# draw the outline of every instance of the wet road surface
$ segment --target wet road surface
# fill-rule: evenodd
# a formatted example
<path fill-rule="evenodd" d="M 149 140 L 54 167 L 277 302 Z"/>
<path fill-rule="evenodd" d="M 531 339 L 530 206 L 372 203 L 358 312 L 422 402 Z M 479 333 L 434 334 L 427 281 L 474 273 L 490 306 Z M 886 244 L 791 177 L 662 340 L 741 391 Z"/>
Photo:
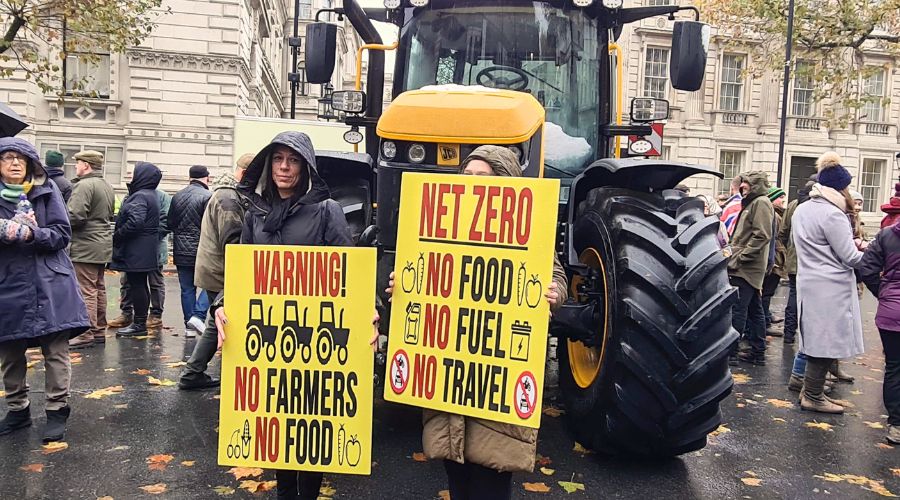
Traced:
<path fill-rule="evenodd" d="M 747 498 L 873 498 L 900 493 L 900 448 L 885 445 L 886 418 L 881 399 L 883 360 L 874 320 L 875 300 L 867 293 L 862 301 L 867 354 L 845 363 L 845 370 L 857 378 L 853 385 L 840 384 L 832 397 L 848 401 L 854 405 L 845 416 L 827 416 L 798 411 L 795 395 L 785 389 L 793 354 L 777 339 L 772 339 L 765 367 L 737 367 L 734 393 L 723 402 L 724 424 L 704 450 L 659 463 L 579 453 L 565 427 L 565 416 L 543 416 L 538 449 L 549 475 L 541 472 L 514 474 L 513 498 L 693 498 L 716 499 Z M 150 385 L 148 377 L 175 382 L 195 342 L 184 337 L 176 276 L 167 276 L 167 297 L 163 332 L 146 339 L 116 339 L 110 329 L 106 345 L 78 351 L 74 363 L 67 449 L 43 455 L 39 436 L 44 423 L 43 366 L 39 353 L 28 352 L 34 362 L 29 371 L 34 427 L 0 439 L 0 499 L 195 498 L 274 498 L 274 492 L 252 494 L 240 488 L 241 482 L 216 464 L 218 399 L 215 392 L 181 392 L 174 386 Z M 422 448 L 419 411 L 378 401 L 375 406 L 373 473 L 371 477 L 326 475 L 325 498 L 371 498 L 436 499 L 447 486 L 442 464 L 413 459 Z M 109 318 L 117 316 L 117 277 L 107 276 L 110 297 Z M 122 391 L 96 399 L 84 397 L 97 390 L 122 385 Z M 153 455 L 172 455 L 167 465 L 150 467 L 146 461 Z M 524 483 L 544 483 L 551 490 L 546 493 L 525 492 Z M 567 495 L 559 481 L 582 483 L 584 490 Z M 783 302 L 783 291 L 772 307 L 780 315 Z M 166 490 L 155 496 L 140 488 L 148 486 Z M 215 358 L 209 372 L 218 377 L 219 359 Z M 268 470 L 255 481 L 273 480 L 275 476 Z M 558 407 L 551 392 L 544 406 Z M 0 414 L 6 411 L 5 402 L 0 402 Z"/>

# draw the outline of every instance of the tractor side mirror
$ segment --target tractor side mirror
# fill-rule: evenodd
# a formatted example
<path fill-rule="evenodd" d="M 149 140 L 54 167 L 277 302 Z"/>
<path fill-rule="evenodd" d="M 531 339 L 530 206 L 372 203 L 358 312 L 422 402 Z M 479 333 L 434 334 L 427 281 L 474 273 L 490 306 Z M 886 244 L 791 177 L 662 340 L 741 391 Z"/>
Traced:
<path fill-rule="evenodd" d="M 307 81 L 312 84 L 325 84 L 330 82 L 335 68 L 337 33 L 337 26 L 329 23 L 314 23 L 307 25 L 305 53 L 305 64 Z"/>
<path fill-rule="evenodd" d="M 669 116 L 669 103 L 666 99 L 644 98 L 634 98 L 631 102 L 630 117 L 632 123 L 645 123 L 666 120 Z"/>
<path fill-rule="evenodd" d="M 687 91 L 697 91 L 702 85 L 706 64 L 710 35 L 710 26 L 704 23 L 693 21 L 679 21 L 674 23 L 670 64 L 670 80 L 675 89 Z"/>

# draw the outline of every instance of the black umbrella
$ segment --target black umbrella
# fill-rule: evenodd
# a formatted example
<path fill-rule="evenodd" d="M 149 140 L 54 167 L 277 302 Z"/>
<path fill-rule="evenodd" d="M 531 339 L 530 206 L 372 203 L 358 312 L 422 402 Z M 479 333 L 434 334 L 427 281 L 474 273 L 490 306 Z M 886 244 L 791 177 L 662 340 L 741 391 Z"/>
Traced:
<path fill-rule="evenodd" d="M 28 126 L 17 113 L 4 103 L 0 102 L 0 137 L 9 137 L 14 136 L 20 132 Z"/>

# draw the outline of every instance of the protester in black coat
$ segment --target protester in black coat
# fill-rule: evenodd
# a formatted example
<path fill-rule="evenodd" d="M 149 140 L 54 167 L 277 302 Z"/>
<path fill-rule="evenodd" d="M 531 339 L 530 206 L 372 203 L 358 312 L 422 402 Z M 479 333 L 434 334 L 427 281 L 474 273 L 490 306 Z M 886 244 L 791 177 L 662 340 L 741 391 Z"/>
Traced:
<path fill-rule="evenodd" d="M 68 202 L 73 190 L 72 183 L 65 177 L 63 168 L 64 166 L 64 158 L 61 152 L 50 150 L 45 153 L 45 171 L 50 180 L 56 184 L 60 191 L 65 202 Z"/>
<path fill-rule="evenodd" d="M 112 269 L 125 272 L 134 308 L 134 317 L 132 325 L 118 331 L 116 336 L 137 336 L 146 334 L 146 323 L 149 306 L 149 292 L 148 273 L 158 269 L 158 233 L 160 221 L 159 203 L 156 191 L 162 176 L 160 169 L 151 163 L 138 162 L 135 167 L 132 181 L 128 185 L 129 194 L 122 203 L 116 222 L 113 238 L 113 254 Z"/>
<path fill-rule="evenodd" d="M 205 209 L 212 195 L 208 188 L 209 172 L 205 166 L 195 165 L 190 168 L 190 184 L 173 196 L 168 215 L 168 224 L 173 234 L 173 259 L 177 269 L 181 293 L 181 305 L 186 328 L 185 336 L 189 338 L 204 330 L 204 323 L 209 305 L 207 294 L 204 290 L 200 290 L 199 297 L 194 281 L 197 251 L 200 239 L 201 225 Z"/>

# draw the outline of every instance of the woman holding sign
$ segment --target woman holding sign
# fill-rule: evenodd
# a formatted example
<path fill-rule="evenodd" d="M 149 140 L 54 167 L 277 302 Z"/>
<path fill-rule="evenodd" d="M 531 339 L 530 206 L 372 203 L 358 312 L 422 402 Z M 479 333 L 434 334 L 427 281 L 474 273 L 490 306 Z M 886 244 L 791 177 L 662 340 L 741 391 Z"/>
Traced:
<path fill-rule="evenodd" d="M 249 204 L 241 239 L 242 244 L 328 246 L 352 246 L 351 234 L 340 205 L 331 198 L 329 188 L 317 173 L 315 152 L 310 139 L 306 134 L 298 132 L 284 132 L 275 137 L 270 144 L 258 153 L 248 167 L 237 190 Z M 277 470 L 277 499 L 286 500 L 318 498 L 323 477 L 322 472 L 301 472 L 290 470 Z M 220 300 L 213 304 L 221 344 L 225 339 L 223 327 L 227 320 L 222 307 L 224 301 Z"/>
<path fill-rule="evenodd" d="M 536 453 L 537 429 L 425 409 L 423 415 L 423 442 L 425 454 L 432 459 L 443 459 L 448 478 L 450 495 L 454 500 L 485 499 L 507 499 L 511 497 L 512 471 L 533 471 Z M 473 151 L 462 163 L 459 172 L 466 175 L 502 176 L 515 177 L 522 176 L 522 169 L 515 154 L 505 147 L 495 146 L 481 146 Z M 554 255 L 553 278 L 545 294 L 552 311 L 567 299 L 567 280 L 563 268 Z M 392 294 L 394 284 L 392 272 L 387 294 Z"/>

